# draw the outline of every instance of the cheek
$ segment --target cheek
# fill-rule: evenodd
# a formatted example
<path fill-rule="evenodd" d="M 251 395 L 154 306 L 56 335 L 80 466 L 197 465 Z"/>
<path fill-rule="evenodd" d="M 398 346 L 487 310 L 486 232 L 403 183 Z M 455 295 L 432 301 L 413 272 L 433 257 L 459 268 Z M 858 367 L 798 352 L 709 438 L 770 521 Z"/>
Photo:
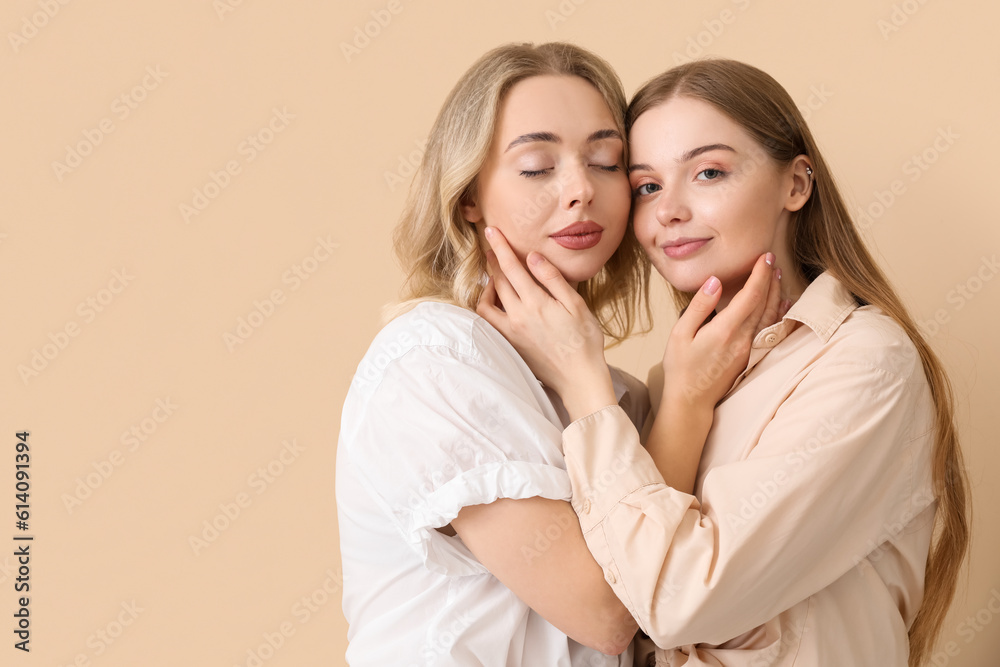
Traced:
<path fill-rule="evenodd" d="M 633 207 L 633 225 L 635 235 L 642 247 L 648 251 L 655 248 L 655 236 L 659 225 L 656 220 L 651 206 L 638 204 Z"/>

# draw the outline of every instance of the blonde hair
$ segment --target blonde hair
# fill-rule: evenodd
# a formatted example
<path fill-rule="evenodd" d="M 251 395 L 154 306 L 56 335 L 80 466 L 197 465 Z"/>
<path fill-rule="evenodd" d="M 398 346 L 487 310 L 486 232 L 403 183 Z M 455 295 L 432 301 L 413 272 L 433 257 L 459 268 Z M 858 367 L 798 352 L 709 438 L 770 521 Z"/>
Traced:
<path fill-rule="evenodd" d="M 790 246 L 797 271 L 809 282 L 827 270 L 842 283 L 860 305 L 875 305 L 904 329 L 919 353 L 935 407 L 933 466 L 934 497 L 938 501 L 935 536 L 925 569 L 925 596 L 909 633 L 911 667 L 919 666 L 928 658 L 955 593 L 958 575 L 968 548 L 970 512 L 967 496 L 968 483 L 955 425 L 953 392 L 944 368 L 870 254 L 857 231 L 832 176 L 798 108 L 783 87 L 769 75 L 749 65 L 732 60 L 712 59 L 688 63 L 671 69 L 643 85 L 631 101 L 625 118 L 628 129 L 642 113 L 675 97 L 693 98 L 709 103 L 740 125 L 778 165 L 786 165 L 799 155 L 807 155 L 812 161 L 814 193 L 789 224 Z M 679 308 L 687 307 L 692 295 L 674 290 L 674 301 Z"/>
<path fill-rule="evenodd" d="M 540 44 L 512 44 L 499 47 L 482 56 L 462 77 L 447 98 L 431 130 L 423 159 L 416 171 L 404 211 L 393 236 L 395 253 L 406 274 L 401 303 L 386 311 L 387 318 L 395 316 L 424 300 L 438 300 L 474 310 L 482 290 L 487 261 L 475 226 L 464 220 L 459 205 L 475 190 L 477 177 L 487 158 L 505 94 L 519 81 L 537 75 L 562 75 L 582 77 L 601 93 L 623 137 L 626 102 L 622 85 L 614 71 L 603 59 L 577 46 L 564 43 Z M 650 320 L 647 289 L 650 267 L 630 225 L 619 248 L 596 276 L 579 284 L 578 291 L 599 321 L 605 334 L 618 343 L 635 329 L 640 306 L 646 323 Z"/>

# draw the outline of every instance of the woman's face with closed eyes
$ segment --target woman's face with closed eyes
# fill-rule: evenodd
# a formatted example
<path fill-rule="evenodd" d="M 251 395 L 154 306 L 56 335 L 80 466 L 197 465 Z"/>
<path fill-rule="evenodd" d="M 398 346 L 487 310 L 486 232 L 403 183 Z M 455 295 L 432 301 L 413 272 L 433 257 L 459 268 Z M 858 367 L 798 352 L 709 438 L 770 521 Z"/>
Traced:
<path fill-rule="evenodd" d="M 627 227 L 631 194 L 623 160 L 624 138 L 617 129 L 618 125 L 599 91 L 585 79 L 573 76 L 540 75 L 517 82 L 506 94 L 486 162 L 477 178 L 475 191 L 462 206 L 463 216 L 482 230 L 487 226 L 499 228 L 523 263 L 529 252 L 537 251 L 555 265 L 569 282 L 578 283 L 596 275 L 619 246 Z"/>
<path fill-rule="evenodd" d="M 744 129 L 709 103 L 689 97 L 673 97 L 642 113 L 633 124 L 630 134 L 630 184 L 632 188 L 635 232 L 655 268 L 671 285 L 683 292 L 695 292 L 711 275 L 719 278 L 723 287 L 722 308 L 745 283 L 758 256 L 769 251 L 776 255 L 778 267 L 787 267 L 782 280 L 783 293 L 800 294 L 799 277 L 787 268 L 793 266 L 788 246 L 788 227 L 792 214 L 807 201 L 811 182 L 805 171 L 809 158 L 798 156 L 788 165 L 777 164 Z"/>

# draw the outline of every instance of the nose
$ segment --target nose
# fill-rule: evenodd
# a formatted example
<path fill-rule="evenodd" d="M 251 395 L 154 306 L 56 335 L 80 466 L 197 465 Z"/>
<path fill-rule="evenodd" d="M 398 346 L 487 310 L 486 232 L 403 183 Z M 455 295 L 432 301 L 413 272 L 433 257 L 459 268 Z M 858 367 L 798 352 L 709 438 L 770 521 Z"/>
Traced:
<path fill-rule="evenodd" d="M 690 210 L 682 192 L 677 189 L 668 189 L 667 184 L 664 184 L 657 198 L 655 213 L 656 218 L 659 223 L 664 226 L 674 223 L 684 222 L 690 220 L 691 216 Z"/>
<path fill-rule="evenodd" d="M 578 166 L 565 172 L 565 181 L 562 188 L 561 201 L 563 208 L 570 210 L 576 207 L 587 206 L 593 203 L 594 193 L 594 185 L 592 179 L 592 175 L 585 166 Z"/>

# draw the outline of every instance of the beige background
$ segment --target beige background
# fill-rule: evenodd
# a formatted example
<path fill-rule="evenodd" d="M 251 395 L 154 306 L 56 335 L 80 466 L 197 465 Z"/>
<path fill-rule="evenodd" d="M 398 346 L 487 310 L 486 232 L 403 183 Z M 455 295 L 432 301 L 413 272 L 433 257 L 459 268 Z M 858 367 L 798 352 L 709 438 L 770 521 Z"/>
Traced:
<path fill-rule="evenodd" d="M 389 235 L 402 204 L 410 167 L 449 88 L 477 56 L 503 41 L 570 40 L 593 49 L 617 67 L 630 94 L 646 78 L 699 51 L 739 58 L 771 72 L 809 114 L 812 127 L 854 205 L 870 211 L 867 236 L 919 320 L 939 319 L 933 340 L 952 372 L 977 509 L 971 571 L 945 627 L 937 665 L 992 666 L 1000 652 L 1000 503 L 998 499 L 998 317 L 996 168 L 1000 62 L 995 32 L 1000 10 L 984 2 L 855 0 L 849 4 L 712 0 L 706 3 L 374 1 L 346 3 L 246 0 L 146 3 L 111 1 L 8 0 L 0 11 L 0 156 L 0 310 L 3 314 L 0 378 L 0 609 L 3 665 L 254 665 L 341 665 L 347 629 L 340 607 L 339 555 L 333 481 L 340 408 L 355 366 L 378 328 L 379 308 L 394 297 L 400 276 L 390 254 Z M 31 654 L 14 650 L 14 432 L 31 431 Z M 672 318 L 660 291 L 656 332 L 611 353 L 612 361 L 641 376 L 658 358 Z M 345 56 L 342 42 L 364 47 Z"/>

